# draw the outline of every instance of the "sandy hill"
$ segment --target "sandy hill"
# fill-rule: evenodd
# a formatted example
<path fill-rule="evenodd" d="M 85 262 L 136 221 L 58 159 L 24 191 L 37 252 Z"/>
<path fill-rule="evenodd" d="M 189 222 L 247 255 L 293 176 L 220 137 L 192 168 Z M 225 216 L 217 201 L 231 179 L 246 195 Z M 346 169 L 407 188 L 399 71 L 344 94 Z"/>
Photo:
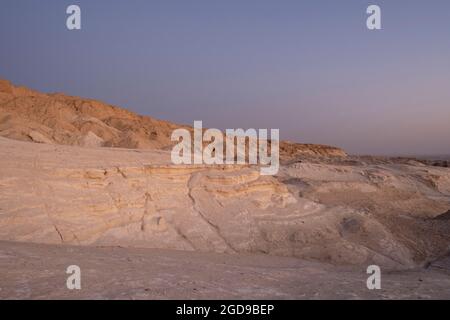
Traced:
<path fill-rule="evenodd" d="M 182 126 L 165 121 L 157 120 L 151 117 L 138 115 L 127 110 L 94 100 L 60 94 L 44 94 L 27 88 L 15 86 L 5 80 L 0 80 L 0 136 L 18 140 L 41 143 L 71 145 L 91 147 L 115 147 L 137 149 L 164 149 L 171 146 L 170 136 L 173 130 Z M 300 144 L 288 142 L 282 142 L 280 148 L 281 155 L 290 158 L 301 154 L 321 156 L 346 156 L 345 152 L 341 149 L 327 146 Z"/>

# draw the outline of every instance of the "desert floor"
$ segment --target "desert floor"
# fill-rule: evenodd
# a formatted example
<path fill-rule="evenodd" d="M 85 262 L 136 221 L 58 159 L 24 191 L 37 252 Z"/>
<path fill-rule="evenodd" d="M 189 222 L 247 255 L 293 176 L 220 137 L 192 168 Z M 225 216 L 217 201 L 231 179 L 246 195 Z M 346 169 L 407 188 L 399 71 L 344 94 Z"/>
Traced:
<path fill-rule="evenodd" d="M 2 242 L 0 244 L 0 298 L 5 299 L 204 299 L 431 299 L 450 299 L 450 259 L 444 259 L 436 262 L 426 268 L 406 271 L 394 271 L 382 270 L 381 290 L 368 290 L 366 286 L 367 275 L 362 267 L 338 267 L 322 263 L 299 259 L 261 255 L 234 255 L 167 250 L 112 247 L 77 247 L 71 246 Z M 81 267 L 81 290 L 69 290 L 66 286 L 66 268 L 73 263 Z"/>

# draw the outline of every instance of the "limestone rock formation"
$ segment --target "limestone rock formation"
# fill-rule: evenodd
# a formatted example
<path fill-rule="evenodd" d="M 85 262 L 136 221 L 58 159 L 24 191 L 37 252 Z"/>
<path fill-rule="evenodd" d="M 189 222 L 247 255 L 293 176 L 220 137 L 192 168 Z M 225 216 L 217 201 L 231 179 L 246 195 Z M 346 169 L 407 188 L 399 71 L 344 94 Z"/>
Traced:
<path fill-rule="evenodd" d="M 249 166 L 175 166 L 170 163 L 170 153 L 166 151 L 92 148 L 29 143 L 0 138 L 0 240 L 57 244 L 124 246 L 230 253 L 258 253 L 314 259 L 341 264 L 361 264 L 373 262 L 394 268 L 409 268 L 426 263 L 445 254 L 450 244 L 450 227 L 447 220 L 434 218 L 450 209 L 450 173 L 447 168 L 401 165 L 394 163 L 383 165 L 362 163 L 356 160 L 352 165 L 335 159 L 333 163 L 300 162 L 282 166 L 280 174 L 276 177 L 260 176 L 258 168 Z"/>
<path fill-rule="evenodd" d="M 348 156 L 343 150 L 333 147 L 282 142 L 279 150 L 284 160 L 277 176 L 260 176 L 258 166 L 237 165 L 233 166 L 173 165 L 170 160 L 171 133 L 178 125 L 143 116 L 96 101 L 57 94 L 44 94 L 12 85 L 6 81 L 0 81 L 0 194 L 0 240 L 54 244 L 120 246 L 228 253 L 255 253 L 313 259 L 339 264 L 363 264 L 373 263 L 393 268 L 409 268 L 426 265 L 431 261 L 448 254 L 450 247 L 450 228 L 448 214 L 450 207 L 450 169 L 414 160 Z"/>

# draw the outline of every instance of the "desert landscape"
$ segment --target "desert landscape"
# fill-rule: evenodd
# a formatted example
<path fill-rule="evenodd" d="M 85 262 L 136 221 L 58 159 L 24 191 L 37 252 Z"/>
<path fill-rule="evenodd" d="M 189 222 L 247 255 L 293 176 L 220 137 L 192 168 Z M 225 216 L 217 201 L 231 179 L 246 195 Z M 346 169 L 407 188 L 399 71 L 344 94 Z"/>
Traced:
<path fill-rule="evenodd" d="M 173 165 L 169 154 L 173 144 L 169 136 L 174 129 L 190 127 L 135 114 L 124 109 L 94 100 L 60 94 L 41 93 L 0 80 L 0 299 L 195 299 L 199 298 L 232 299 L 405 299 L 450 298 L 450 170 L 446 159 L 424 159 L 393 157 L 354 156 L 337 147 L 281 141 L 280 146 L 280 170 L 276 176 L 260 176 L 257 165 Z M 72 264 L 79 265 L 83 273 L 82 290 L 69 291 L 66 287 L 66 267 Z M 374 264 L 380 266 L 382 273 L 382 290 L 368 290 L 366 268 Z"/>

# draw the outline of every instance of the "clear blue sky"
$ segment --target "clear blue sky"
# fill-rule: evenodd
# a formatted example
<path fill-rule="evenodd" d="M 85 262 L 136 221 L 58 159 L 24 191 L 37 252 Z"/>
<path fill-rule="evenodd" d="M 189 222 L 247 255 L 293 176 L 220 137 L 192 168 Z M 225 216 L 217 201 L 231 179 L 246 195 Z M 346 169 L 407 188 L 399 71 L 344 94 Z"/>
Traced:
<path fill-rule="evenodd" d="M 353 153 L 390 154 L 450 154 L 450 0 L 397 0 L 393 1 L 337 0 L 219 0 L 109 0 L 59 1 L 51 0 L 2 0 L 0 10 L 0 77 L 46 92 L 59 92 L 99 99 L 144 114 L 181 123 L 192 124 L 194 120 L 203 120 L 204 126 L 222 128 L 279 128 L 282 138 L 304 142 L 337 145 Z M 373 32 L 366 29 L 366 9 L 369 4 L 379 4 L 382 10 L 382 30 Z M 77 3 L 82 9 L 82 31 L 66 30 L 66 6 Z"/>

